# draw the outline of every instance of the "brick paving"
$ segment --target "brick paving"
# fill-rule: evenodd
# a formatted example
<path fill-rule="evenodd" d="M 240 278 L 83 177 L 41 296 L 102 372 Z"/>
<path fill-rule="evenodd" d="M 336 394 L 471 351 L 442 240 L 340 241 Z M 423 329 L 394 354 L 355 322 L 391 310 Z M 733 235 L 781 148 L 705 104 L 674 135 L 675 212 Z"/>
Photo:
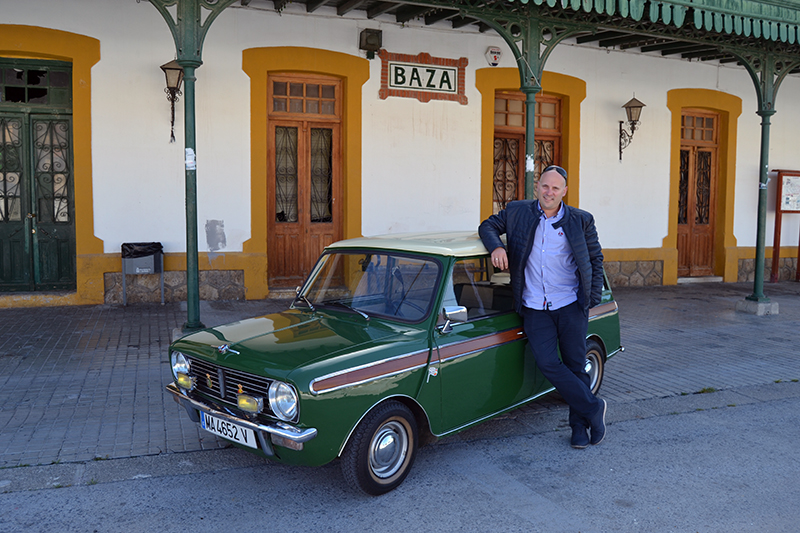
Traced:
<path fill-rule="evenodd" d="M 173 303 L 165 305 L 153 304 L 84 306 L 61 308 L 0 309 L 0 467 L 130 457 L 221 448 L 228 444 L 196 427 L 163 389 L 172 380 L 166 353 L 171 333 L 186 321 L 185 304 Z M 611 413 L 617 404 L 698 392 L 710 388 L 722 390 L 800 379 L 800 357 L 796 340 L 800 326 L 800 284 L 791 282 L 766 285 L 766 294 L 781 307 L 778 315 L 759 317 L 735 312 L 735 304 L 753 291 L 751 284 L 700 284 L 616 289 L 625 352 L 608 361 L 601 395 L 609 401 Z M 289 304 L 284 300 L 201 302 L 201 320 L 210 326 L 280 310 Z M 565 408 L 557 395 L 551 395 L 514 412 L 506 420 L 524 417 L 528 429 L 542 413 Z M 493 426 L 493 431 L 505 427 L 502 421 Z M 519 434 L 520 426 L 507 430 Z"/>

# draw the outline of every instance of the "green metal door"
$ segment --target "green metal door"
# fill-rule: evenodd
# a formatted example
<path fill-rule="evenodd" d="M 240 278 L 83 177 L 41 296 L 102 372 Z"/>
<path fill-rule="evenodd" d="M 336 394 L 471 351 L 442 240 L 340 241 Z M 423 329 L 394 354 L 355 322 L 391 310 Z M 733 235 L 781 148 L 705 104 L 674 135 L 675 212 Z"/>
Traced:
<path fill-rule="evenodd" d="M 63 115 L 28 113 L 12 113 L 0 111 L 0 291 L 68 290 L 76 288 L 73 175 L 72 166 L 71 118 Z"/>

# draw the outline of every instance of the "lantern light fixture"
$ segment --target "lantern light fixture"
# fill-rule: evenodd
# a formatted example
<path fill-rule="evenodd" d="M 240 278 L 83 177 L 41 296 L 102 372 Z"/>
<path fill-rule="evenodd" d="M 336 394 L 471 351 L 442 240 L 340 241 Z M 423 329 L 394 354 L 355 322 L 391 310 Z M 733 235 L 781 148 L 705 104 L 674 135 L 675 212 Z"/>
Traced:
<path fill-rule="evenodd" d="M 636 99 L 635 94 L 632 99 L 622 106 L 626 112 L 628 125 L 630 129 L 630 133 L 624 128 L 624 121 L 619 121 L 619 159 L 622 160 L 622 152 L 632 141 L 633 136 L 639 125 L 641 112 L 645 104 Z"/>
<path fill-rule="evenodd" d="M 173 60 L 160 66 L 166 77 L 166 86 L 165 91 L 167 98 L 171 105 L 171 130 L 170 143 L 175 142 L 174 130 L 175 114 L 175 102 L 177 102 L 182 94 L 180 89 L 184 75 L 184 71 L 182 67 L 176 60 Z"/>

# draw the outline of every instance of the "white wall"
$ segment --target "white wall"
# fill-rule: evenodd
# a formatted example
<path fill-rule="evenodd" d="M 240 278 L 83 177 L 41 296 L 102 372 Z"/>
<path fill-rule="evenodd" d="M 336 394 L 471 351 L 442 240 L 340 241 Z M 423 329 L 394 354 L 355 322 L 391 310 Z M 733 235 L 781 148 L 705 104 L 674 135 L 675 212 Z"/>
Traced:
<path fill-rule="evenodd" d="M 365 27 L 382 29 L 384 47 L 391 52 L 453 58 L 467 57 L 466 89 L 469 105 L 440 101 L 422 102 L 406 98 L 380 99 L 380 59 L 370 61 L 371 78 L 363 87 L 362 231 L 365 235 L 422 230 L 471 230 L 479 223 L 480 175 L 480 94 L 475 88 L 475 69 L 487 67 L 484 54 L 488 46 L 499 45 L 504 51 L 502 67 L 515 67 L 515 60 L 503 41 L 493 33 L 456 33 L 443 24 L 427 28 L 417 21 L 398 26 L 390 16 L 368 21 L 358 11 L 339 18 L 330 7 L 308 16 L 303 5 L 289 5 L 280 16 L 268 4 L 252 2 L 258 9 L 229 8 L 213 23 L 204 46 L 203 65 L 197 72 L 198 221 L 200 250 L 205 250 L 205 220 L 223 220 L 228 244 L 222 251 L 242 251 L 242 243 L 250 237 L 250 138 L 249 79 L 242 70 L 242 50 L 253 47 L 274 46 L 318 47 L 363 57 L 357 46 L 358 33 Z M 659 248 L 668 223 L 670 113 L 666 106 L 667 91 L 676 88 L 707 88 L 732 94 L 744 100 L 738 135 L 734 230 L 739 246 L 755 246 L 760 125 L 752 82 L 744 69 L 566 44 L 557 46 L 545 69 L 586 80 L 588 94 L 581 107 L 581 207 L 594 213 L 605 248 Z M 169 105 L 165 97 L 163 75 L 158 66 L 174 58 L 174 46 L 165 22 L 149 2 L 94 0 L 45 0 L 35 3 L 2 1 L 3 22 L 48 27 L 90 36 L 101 40 L 101 60 L 92 70 L 93 177 L 96 235 L 104 240 L 106 252 L 118 251 L 121 242 L 159 240 L 170 253 L 185 250 L 183 147 L 183 99 L 176 108 L 176 143 L 169 144 Z M 793 76 L 783 83 L 772 122 L 770 168 L 800 168 L 796 139 L 800 122 L 799 79 Z M 620 162 L 618 158 L 618 121 L 625 117 L 621 106 L 634 94 L 645 103 L 641 126 Z M 787 215 L 783 227 L 783 245 L 797 245 L 800 215 Z M 771 191 L 767 243 L 771 245 L 774 195 Z"/>

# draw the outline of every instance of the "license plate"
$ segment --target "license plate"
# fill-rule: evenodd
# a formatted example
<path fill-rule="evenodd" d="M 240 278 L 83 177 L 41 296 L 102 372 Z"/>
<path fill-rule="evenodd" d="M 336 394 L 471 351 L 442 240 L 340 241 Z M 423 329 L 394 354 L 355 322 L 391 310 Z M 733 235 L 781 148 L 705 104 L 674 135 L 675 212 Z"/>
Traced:
<path fill-rule="evenodd" d="M 255 433 L 253 430 L 219 418 L 215 417 L 204 412 L 201 412 L 201 425 L 203 429 L 221 437 L 252 448 L 257 448 Z"/>

